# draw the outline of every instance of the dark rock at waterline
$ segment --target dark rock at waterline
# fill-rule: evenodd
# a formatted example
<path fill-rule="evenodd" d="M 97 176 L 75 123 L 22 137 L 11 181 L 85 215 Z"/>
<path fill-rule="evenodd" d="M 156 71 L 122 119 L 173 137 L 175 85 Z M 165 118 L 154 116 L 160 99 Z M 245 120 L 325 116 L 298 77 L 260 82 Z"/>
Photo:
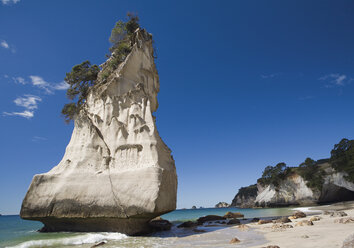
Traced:
<path fill-rule="evenodd" d="M 226 218 L 221 216 L 215 215 L 206 215 L 208 216 L 201 217 L 197 219 L 197 223 L 200 225 L 201 225 L 205 222 L 210 221 L 225 220 L 226 220 Z"/>
<path fill-rule="evenodd" d="M 241 223 L 240 220 L 235 218 L 236 219 L 230 219 L 227 223 L 227 225 L 236 225 Z"/>
<path fill-rule="evenodd" d="M 254 218 L 250 221 L 253 222 L 257 222 L 261 219 L 257 218 Z"/>
<path fill-rule="evenodd" d="M 155 231 L 167 231 L 171 229 L 172 225 L 168 220 L 160 219 L 154 219 L 156 220 L 152 220 L 149 222 L 149 226 Z"/>
<path fill-rule="evenodd" d="M 178 228 L 189 228 L 197 226 L 199 224 L 196 222 L 191 221 L 188 221 L 184 222 L 181 224 L 176 227 Z"/>

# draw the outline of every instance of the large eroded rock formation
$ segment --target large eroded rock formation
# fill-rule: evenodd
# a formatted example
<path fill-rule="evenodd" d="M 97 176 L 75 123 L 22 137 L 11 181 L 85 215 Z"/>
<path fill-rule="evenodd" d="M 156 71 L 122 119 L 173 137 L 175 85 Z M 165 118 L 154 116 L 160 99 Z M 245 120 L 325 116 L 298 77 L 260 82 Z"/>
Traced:
<path fill-rule="evenodd" d="M 115 231 L 130 234 L 136 234 L 148 231 L 148 221 L 155 217 L 175 209 L 176 205 L 177 178 L 174 162 L 170 150 L 161 139 L 156 128 L 155 117 L 151 114 L 158 109 L 157 94 L 159 90 L 159 80 L 153 57 L 152 36 L 142 29 L 135 33 L 132 51 L 113 73 L 107 79 L 99 74 L 98 83 L 91 90 L 86 103 L 75 121 L 75 125 L 71 139 L 64 156 L 60 163 L 47 173 L 35 175 L 22 204 L 21 217 L 25 219 L 38 220 L 45 224 L 45 231 Z M 107 66 L 108 60 L 103 66 Z"/>

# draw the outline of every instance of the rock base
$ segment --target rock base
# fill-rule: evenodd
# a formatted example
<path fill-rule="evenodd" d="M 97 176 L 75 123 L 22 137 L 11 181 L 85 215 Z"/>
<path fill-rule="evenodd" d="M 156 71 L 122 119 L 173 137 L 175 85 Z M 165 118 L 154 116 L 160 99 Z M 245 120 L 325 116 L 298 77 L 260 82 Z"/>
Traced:
<path fill-rule="evenodd" d="M 43 228 L 38 231 L 43 232 L 59 232 L 63 231 L 70 232 L 116 232 L 123 233 L 129 235 L 141 235 L 149 233 L 153 231 L 149 224 L 149 219 L 143 219 L 133 218 L 129 219 L 107 218 L 45 218 L 41 219 L 37 219 L 44 224 Z"/>

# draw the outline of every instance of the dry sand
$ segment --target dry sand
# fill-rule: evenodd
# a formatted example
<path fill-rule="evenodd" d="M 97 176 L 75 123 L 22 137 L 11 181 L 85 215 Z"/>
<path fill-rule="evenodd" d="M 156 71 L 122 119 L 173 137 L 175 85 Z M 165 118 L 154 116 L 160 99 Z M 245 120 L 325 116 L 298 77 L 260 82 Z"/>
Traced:
<path fill-rule="evenodd" d="M 290 223 L 286 223 L 293 226 L 293 228 L 273 228 L 273 223 L 260 225 L 256 224 L 248 224 L 252 229 L 264 235 L 267 241 L 267 243 L 261 246 L 252 246 L 252 248 L 256 248 L 265 247 L 269 245 L 276 245 L 282 248 L 334 248 L 343 246 L 343 241 L 348 237 L 354 234 L 354 223 L 343 224 L 338 222 L 339 219 L 351 217 L 354 218 L 354 202 L 350 203 L 341 203 L 328 206 L 316 207 L 312 209 L 329 210 L 342 210 L 349 215 L 348 216 L 342 217 L 330 217 L 330 215 L 319 214 L 314 216 L 318 216 L 322 219 L 318 221 L 313 221 L 313 226 L 296 226 L 296 223 L 304 220 L 308 220 L 313 216 L 308 216 L 305 218 L 295 219 Z M 348 248 L 353 246 L 347 246 Z"/>

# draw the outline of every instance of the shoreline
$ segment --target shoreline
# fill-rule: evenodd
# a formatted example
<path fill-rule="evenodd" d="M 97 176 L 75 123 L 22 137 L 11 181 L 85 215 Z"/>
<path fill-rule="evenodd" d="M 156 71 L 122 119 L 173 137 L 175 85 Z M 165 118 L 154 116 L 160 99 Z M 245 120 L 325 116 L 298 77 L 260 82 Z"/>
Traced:
<path fill-rule="evenodd" d="M 218 248 L 228 247 L 251 248 L 262 248 L 271 245 L 276 245 L 282 248 L 296 248 L 301 247 L 308 248 L 337 247 L 341 248 L 344 240 L 350 235 L 354 233 L 354 222 L 345 224 L 338 223 L 341 218 L 354 217 L 354 202 L 342 202 L 329 205 L 289 208 L 287 212 L 283 212 L 287 209 L 269 209 L 270 212 L 264 213 L 263 217 L 255 217 L 262 212 L 250 212 L 246 218 L 240 219 L 241 224 L 237 225 L 228 225 L 215 221 L 205 223 L 202 225 L 191 228 L 177 228 L 177 222 L 172 220 L 173 225 L 171 231 L 165 231 L 157 232 L 151 235 L 142 237 L 114 236 L 120 233 L 87 233 L 77 234 L 73 233 L 68 235 L 61 233 L 54 234 L 57 238 L 51 237 L 48 241 L 46 234 L 40 238 L 31 239 L 24 243 L 19 243 L 14 247 L 31 247 L 35 244 L 52 246 L 49 244 L 63 242 L 67 244 L 66 247 L 89 248 L 101 242 L 107 242 L 101 247 L 121 247 L 125 245 L 129 247 L 176 247 L 180 248 L 185 247 L 199 247 Z M 282 224 L 273 222 L 266 224 L 259 224 L 256 222 L 252 222 L 253 217 L 262 220 L 277 220 L 284 216 L 288 216 L 297 211 L 303 211 L 308 215 L 304 218 L 292 219 L 290 223 Z M 325 215 L 323 211 L 344 211 L 349 215 L 345 217 L 330 217 L 330 215 Z M 297 226 L 298 222 L 305 221 L 318 215 L 321 219 L 318 221 L 313 221 L 313 226 Z M 234 237 L 241 241 L 234 244 L 229 243 Z M 180 214 L 176 218 L 184 215 Z M 287 228 L 281 226 L 291 226 Z M 268 215 L 271 213 L 275 215 Z"/>

